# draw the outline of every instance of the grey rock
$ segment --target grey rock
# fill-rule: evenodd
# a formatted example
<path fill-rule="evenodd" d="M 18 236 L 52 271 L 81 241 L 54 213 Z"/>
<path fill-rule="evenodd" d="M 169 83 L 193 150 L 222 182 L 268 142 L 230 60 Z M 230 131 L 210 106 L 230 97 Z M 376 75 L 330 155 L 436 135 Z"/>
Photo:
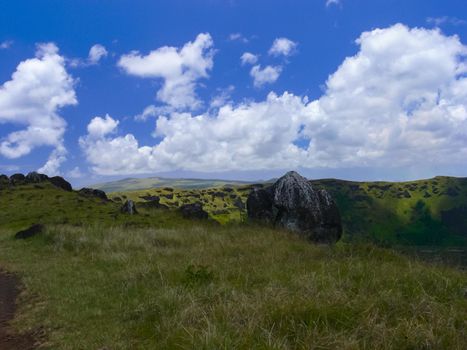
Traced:
<path fill-rule="evenodd" d="M 192 204 L 188 204 L 182 205 L 179 209 L 183 217 L 187 219 L 208 219 L 208 212 L 204 211 L 203 207 L 201 203 L 194 203 Z"/>
<path fill-rule="evenodd" d="M 40 183 L 48 180 L 49 178 L 47 175 L 38 173 L 34 171 L 35 172 L 31 172 L 26 175 L 25 179 L 27 183 Z"/>
<path fill-rule="evenodd" d="M 332 243 L 338 241 L 342 235 L 342 226 L 340 214 L 337 206 L 327 191 L 315 189 L 307 179 L 294 172 L 289 172 L 278 180 L 271 186 L 263 188 L 254 188 L 250 194 L 247 201 L 248 218 L 267 222 L 276 226 L 285 228 L 298 233 L 304 236 L 311 241 L 322 243 Z"/>
<path fill-rule="evenodd" d="M 131 200 L 127 200 L 123 205 L 121 208 L 121 212 L 126 214 L 133 215 L 138 213 L 136 207 L 135 202 Z"/>
<path fill-rule="evenodd" d="M 26 179 L 26 178 L 23 174 L 19 173 L 18 173 L 10 176 L 9 180 L 12 185 L 24 184 Z"/>
<path fill-rule="evenodd" d="M 73 191 L 72 190 L 72 187 L 70 183 L 68 182 L 63 178 L 59 176 L 56 176 L 49 178 L 50 183 L 57 187 L 69 192 Z"/>
<path fill-rule="evenodd" d="M 99 198 L 103 200 L 108 201 L 108 198 L 105 192 L 104 191 L 90 188 L 83 188 L 79 190 L 78 193 L 79 194 L 86 197 L 94 197 Z"/>

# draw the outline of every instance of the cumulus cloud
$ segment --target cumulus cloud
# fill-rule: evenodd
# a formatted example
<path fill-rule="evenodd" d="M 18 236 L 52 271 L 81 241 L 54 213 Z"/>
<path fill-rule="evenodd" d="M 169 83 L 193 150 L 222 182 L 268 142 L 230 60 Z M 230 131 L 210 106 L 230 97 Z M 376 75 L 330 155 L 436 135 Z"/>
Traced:
<path fill-rule="evenodd" d="M 144 56 L 135 51 L 121 57 L 118 64 L 127 74 L 133 75 L 144 78 L 159 78 L 163 80 L 162 88 L 157 93 L 157 99 L 162 102 L 176 109 L 189 109 L 193 110 L 201 106 L 201 102 L 198 98 L 195 91 L 199 79 L 208 77 L 208 72 L 213 68 L 213 41 L 209 33 L 203 33 L 198 35 L 195 41 L 186 43 L 182 48 L 169 47 L 165 46 L 157 49 Z"/>
<path fill-rule="evenodd" d="M 363 33 L 356 42 L 359 46 L 358 54 L 346 58 L 336 71 L 328 78 L 323 95 L 314 101 L 287 93 L 280 95 L 270 93 L 265 101 L 224 105 L 210 113 L 195 115 L 188 113 L 175 113 L 157 119 L 155 132 L 158 142 L 150 146 L 141 145 L 134 135 L 101 134 L 97 137 L 88 135 L 81 138 L 81 146 L 95 173 L 103 175 L 127 174 L 174 170 L 212 171 L 305 168 L 384 168 L 401 167 L 414 169 L 414 175 L 421 168 L 444 165 L 464 165 L 467 158 L 467 47 L 462 44 L 457 36 L 446 36 L 436 29 L 410 28 L 400 24 Z M 114 120 L 111 124 L 116 126 L 118 122 Z"/>
<path fill-rule="evenodd" d="M 457 36 L 447 37 L 438 30 L 414 29 L 399 24 L 388 28 L 363 33 L 357 41 L 361 49 L 355 56 L 347 58 L 327 82 L 325 95 L 310 105 L 312 112 L 304 132 L 312 141 L 309 151 L 310 163 L 333 167 L 352 166 L 407 166 L 465 162 L 467 155 L 467 68 L 465 62 L 467 51 Z"/>
<path fill-rule="evenodd" d="M 296 167 L 306 152 L 293 143 L 300 131 L 300 126 L 306 112 L 304 99 L 285 93 L 280 97 L 271 92 L 266 101 L 241 104 L 235 107 L 227 105 L 219 109 L 215 115 L 204 114 L 196 116 L 186 113 L 175 113 L 170 117 L 161 117 L 157 120 L 155 134 L 164 140 L 154 146 L 141 146 L 133 134 L 123 136 L 94 138 L 91 134 L 81 138 L 80 143 L 88 160 L 93 166 L 93 171 L 102 175 L 144 173 L 177 169 L 200 170 L 264 169 L 282 167 Z"/>
<path fill-rule="evenodd" d="M 105 136 L 113 132 L 118 126 L 119 122 L 115 120 L 107 114 L 104 118 L 98 117 L 94 117 L 90 122 L 87 127 L 88 135 L 93 138 L 100 138 Z"/>
<path fill-rule="evenodd" d="M 258 56 L 253 54 L 249 52 L 244 52 L 241 57 L 241 61 L 242 65 L 251 64 L 251 65 L 256 64 L 258 60 Z"/>
<path fill-rule="evenodd" d="M 282 66 L 271 66 L 269 65 L 263 68 L 262 69 L 260 65 L 256 65 L 251 68 L 250 74 L 253 79 L 254 85 L 256 87 L 261 87 L 266 84 L 274 83 L 279 77 L 282 71 Z"/>
<path fill-rule="evenodd" d="M 91 48 L 88 55 L 88 60 L 89 64 L 93 65 L 98 64 L 100 60 L 108 55 L 108 53 L 105 47 L 99 44 L 94 44 Z"/>
<path fill-rule="evenodd" d="M 57 171 L 60 164 L 65 158 L 66 151 L 63 145 L 63 137 L 66 127 L 66 122 L 58 113 L 61 108 L 70 105 L 75 105 L 77 101 L 75 94 L 72 77 L 66 72 L 64 58 L 58 54 L 58 48 L 52 43 L 38 45 L 36 57 L 24 61 L 19 64 L 11 79 L 3 84 L 0 88 L 0 124 L 24 125 L 25 129 L 13 132 L 0 138 L 0 154 L 8 158 L 18 158 L 28 154 L 35 148 L 41 146 L 51 146 L 55 148 L 43 170 L 48 173 L 53 173 Z"/>
<path fill-rule="evenodd" d="M 269 51 L 269 55 L 276 56 L 284 56 L 286 57 L 291 55 L 295 52 L 298 45 L 297 43 L 287 38 L 277 38 L 273 43 L 273 44 Z"/>

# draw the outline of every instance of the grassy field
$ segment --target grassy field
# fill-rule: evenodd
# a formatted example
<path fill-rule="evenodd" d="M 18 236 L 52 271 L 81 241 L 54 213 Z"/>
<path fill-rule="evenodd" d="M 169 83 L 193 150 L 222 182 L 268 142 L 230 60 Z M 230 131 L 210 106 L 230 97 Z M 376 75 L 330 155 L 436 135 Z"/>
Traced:
<path fill-rule="evenodd" d="M 435 263 L 429 263 L 357 240 L 346 240 L 334 246 L 313 245 L 290 233 L 243 222 L 244 211 L 235 206 L 239 198 L 243 204 L 251 187 L 186 190 L 164 188 L 148 191 L 161 196 L 161 203 L 171 204 L 171 208 L 192 200 L 204 202 L 212 217 L 224 215 L 224 226 L 214 221 L 191 221 L 182 218 L 176 210 L 139 208 L 139 215 L 129 216 L 120 212 L 121 201 L 148 195 L 147 191 L 115 194 L 109 197 L 121 196 L 120 201 L 108 201 L 64 191 L 46 182 L 5 188 L 0 191 L 0 266 L 19 275 L 25 286 L 14 327 L 20 332 L 40 331 L 46 334 L 44 348 L 54 349 L 463 349 L 467 341 L 467 271 Z M 345 207 L 345 200 L 359 194 L 388 200 L 395 194 L 382 194 L 367 186 L 346 190 L 327 182 L 326 187 L 343 195 L 338 198 L 345 221 L 350 219 L 351 206 Z M 13 240 L 14 232 L 34 223 L 46 224 L 45 234 L 24 241 Z M 411 187 L 407 200 L 417 200 L 415 187 Z M 229 217 L 234 210 L 240 214 L 237 221 Z M 229 214 L 213 214 L 225 208 Z M 456 198 L 465 195 L 461 190 Z"/>
<path fill-rule="evenodd" d="M 0 265 L 19 274 L 23 279 L 26 288 L 21 300 L 20 314 L 14 323 L 18 330 L 24 331 L 42 328 L 47 335 L 46 347 L 56 349 L 463 349 L 467 341 L 467 276 L 465 271 L 423 263 L 388 250 L 366 245 L 352 245 L 341 243 L 333 247 L 313 245 L 285 232 L 248 225 L 214 227 L 196 223 L 186 228 L 153 228 L 139 229 L 103 226 L 50 226 L 45 235 L 26 241 L 14 241 L 12 229 L 0 229 Z"/>

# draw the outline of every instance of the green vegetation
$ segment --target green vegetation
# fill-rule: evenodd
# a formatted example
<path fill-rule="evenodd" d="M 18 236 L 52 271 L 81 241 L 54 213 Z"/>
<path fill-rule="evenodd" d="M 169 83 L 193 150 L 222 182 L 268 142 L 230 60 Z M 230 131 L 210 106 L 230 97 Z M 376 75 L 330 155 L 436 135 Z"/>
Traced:
<path fill-rule="evenodd" d="M 437 177 L 432 179 L 398 183 L 382 182 L 351 182 L 339 180 L 324 180 L 312 181 L 315 185 L 323 187 L 331 193 L 337 202 L 343 219 L 346 241 L 369 241 L 385 245 L 419 245 L 442 246 L 467 246 L 467 178 Z"/>
<path fill-rule="evenodd" d="M 253 226 L 229 226 L 207 227 L 199 223 L 189 228 L 181 229 L 51 226 L 45 234 L 27 241 L 13 241 L 13 230 L 0 229 L 0 265 L 21 275 L 26 288 L 15 327 L 24 331 L 42 327 L 47 335 L 47 347 L 54 349 L 250 349 L 355 349 L 359 348 L 384 349 L 462 349 L 467 340 L 467 300 L 465 296 L 467 276 L 464 272 L 441 266 L 431 266 L 380 248 L 341 243 L 334 247 L 312 245 L 289 233 Z"/>
<path fill-rule="evenodd" d="M 342 215 L 346 241 L 357 241 L 372 242 L 387 246 L 403 245 L 458 246 L 467 246 L 467 178 L 438 177 L 433 179 L 399 183 L 381 182 L 353 182 L 333 179 L 312 181 L 313 185 L 325 188 L 335 198 Z M 146 202 L 145 197 L 158 196 L 162 204 L 175 208 L 186 203 L 201 202 L 212 218 L 220 223 L 241 222 L 246 218 L 245 202 L 252 186 L 244 185 L 202 189 L 156 188 L 142 190 L 111 193 L 110 197 L 120 199 L 128 198 L 138 202 Z"/>
<path fill-rule="evenodd" d="M 453 178 L 436 179 L 438 196 L 428 180 L 431 197 L 420 199 L 420 187 L 382 184 L 377 185 L 323 180 L 314 184 L 325 186 L 334 194 L 342 210 L 348 239 L 334 246 L 312 245 L 294 234 L 242 222 L 244 211 L 235 206 L 239 199 L 244 203 L 251 186 L 197 190 L 164 189 L 110 194 L 111 198 L 146 200 L 139 197 L 158 194 L 164 204 L 202 201 L 215 219 L 222 215 L 230 225 L 220 225 L 213 221 L 192 221 L 183 219 L 176 210 L 156 209 L 138 204 L 139 215 L 130 216 L 120 213 L 121 202 L 105 201 L 61 190 L 47 183 L 7 187 L 0 191 L 0 267 L 19 274 L 25 286 L 14 327 L 20 332 L 42 329 L 46 335 L 44 347 L 52 349 L 386 349 L 463 349 L 467 341 L 467 271 L 435 263 L 427 263 L 391 250 L 356 242 L 368 237 L 358 231 L 370 227 L 371 237 L 390 237 L 391 230 L 407 222 L 405 234 L 417 241 L 419 233 L 431 227 L 445 235 L 442 213 L 453 209 L 460 214 L 465 191 Z M 33 223 L 46 223 L 46 233 L 27 240 L 13 240 L 14 233 Z M 232 213 L 238 213 L 237 223 L 233 223 Z M 373 219 L 359 221 L 367 213 Z M 228 214 L 213 214 L 224 208 Z M 449 187 L 458 190 L 455 197 Z M 356 200 L 355 195 L 370 199 Z"/>

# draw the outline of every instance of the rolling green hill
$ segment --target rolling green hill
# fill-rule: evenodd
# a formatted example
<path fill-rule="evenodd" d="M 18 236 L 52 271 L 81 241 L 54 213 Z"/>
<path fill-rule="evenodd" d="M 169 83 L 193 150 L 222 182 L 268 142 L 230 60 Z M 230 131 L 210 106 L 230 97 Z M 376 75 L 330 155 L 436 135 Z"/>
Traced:
<path fill-rule="evenodd" d="M 149 178 L 128 178 L 116 181 L 91 185 L 90 187 L 108 192 L 117 192 L 148 189 L 153 188 L 169 187 L 183 189 L 202 189 L 215 187 L 219 187 L 227 185 L 242 185 L 252 183 L 247 181 L 233 181 L 213 179 L 177 179 L 157 177 L 153 177 Z"/>
<path fill-rule="evenodd" d="M 330 192 L 337 202 L 343 219 L 345 240 L 358 240 L 374 242 L 385 245 L 421 245 L 444 246 L 467 246 L 467 178 L 437 177 L 432 179 L 404 182 L 356 182 L 332 179 L 316 180 L 311 181 L 313 185 L 324 188 Z M 116 200 L 131 199 L 137 202 L 146 202 L 155 196 L 159 198 L 161 203 L 172 209 L 186 203 L 201 202 L 213 219 L 223 223 L 243 221 L 246 217 L 246 199 L 254 185 L 242 185 L 203 189 L 156 188 L 134 191 L 112 192 L 110 196 Z"/>
<path fill-rule="evenodd" d="M 112 193 L 110 201 L 60 189 L 47 182 L 0 187 L 0 268 L 19 275 L 24 287 L 19 303 L 19 311 L 11 327 L 19 333 L 38 334 L 46 349 L 308 349 L 311 343 L 315 349 L 463 349 L 466 342 L 466 271 L 432 261 L 427 263 L 395 251 L 354 241 L 396 238 L 400 228 L 408 230 L 401 235 L 443 235 L 442 244 L 447 242 L 460 243 L 451 237 L 462 237 L 462 224 L 453 225 L 451 229 L 461 228 L 457 235 L 443 231 L 462 208 L 465 198 L 465 179 L 439 178 L 414 183 L 389 184 L 358 183 L 329 180 L 314 181 L 314 185 L 326 187 L 336 198 L 342 211 L 347 239 L 332 246 L 311 244 L 297 235 L 252 223 L 220 225 L 212 221 L 198 221 L 183 219 L 174 208 L 184 202 L 202 201 L 212 217 L 224 222 L 243 221 L 245 211 L 241 206 L 253 186 L 223 187 L 213 189 L 187 190 L 166 188 L 124 193 Z M 26 240 L 14 240 L 15 232 L 33 223 L 46 223 L 46 232 Z M 138 214 L 132 216 L 119 212 L 123 196 L 139 199 Z M 168 210 L 141 204 L 157 194 Z"/>

